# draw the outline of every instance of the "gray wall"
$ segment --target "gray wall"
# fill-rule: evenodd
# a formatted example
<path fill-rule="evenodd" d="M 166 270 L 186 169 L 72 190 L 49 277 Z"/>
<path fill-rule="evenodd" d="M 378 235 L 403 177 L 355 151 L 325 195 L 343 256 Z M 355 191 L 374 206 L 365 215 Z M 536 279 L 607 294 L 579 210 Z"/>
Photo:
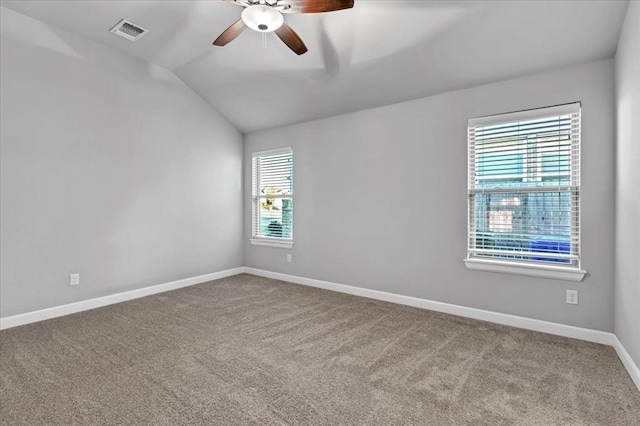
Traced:
<path fill-rule="evenodd" d="M 616 220 L 615 309 L 615 332 L 636 364 L 640 366 L 640 138 L 640 2 L 631 2 L 627 14 L 620 40 L 616 57 L 617 137 L 616 154 L 617 160 L 616 175 Z"/>
<path fill-rule="evenodd" d="M 613 331 L 614 321 L 613 279 L 614 275 L 614 75 L 613 60 L 606 60 L 483 86 L 439 95 L 414 101 L 251 134 L 245 138 L 245 165 L 249 165 L 251 152 L 289 145 L 294 148 L 294 177 L 295 185 L 294 224 L 295 246 L 290 250 L 250 245 L 250 168 L 245 166 L 245 265 L 252 267 L 455 304 L 606 331 Z M 583 265 L 589 275 L 580 283 L 467 270 L 463 263 L 466 245 L 466 181 L 467 151 L 466 126 L 468 118 L 582 100 L 583 114 L 583 153 L 582 223 Z M 580 290 L 580 304 L 576 306 L 565 304 L 565 289 Z M 294 261 L 287 264 L 285 255 L 290 252 Z"/>
<path fill-rule="evenodd" d="M 128 57 L 112 49 L 2 8 L 1 35 L 1 240 L 0 313 L 2 317 L 241 266 L 242 262 L 242 135 L 180 81 L 172 72 Z M 68 274 L 76 271 L 81 274 L 81 286 L 70 287 Z"/>

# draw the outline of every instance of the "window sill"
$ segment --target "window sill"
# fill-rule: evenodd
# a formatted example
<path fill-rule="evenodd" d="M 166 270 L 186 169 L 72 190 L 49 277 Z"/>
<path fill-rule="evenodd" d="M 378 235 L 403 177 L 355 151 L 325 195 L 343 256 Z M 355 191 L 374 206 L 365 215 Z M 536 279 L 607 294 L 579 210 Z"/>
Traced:
<path fill-rule="evenodd" d="M 560 266 L 544 265 L 534 265 L 523 263 L 495 260 L 473 259 L 464 259 L 465 265 L 468 269 L 491 272 L 505 273 L 569 281 L 581 281 L 587 272 L 576 268 Z"/>
<path fill-rule="evenodd" d="M 292 248 L 294 244 L 292 240 L 281 240 L 261 238 L 251 238 L 250 241 L 252 245 L 267 246 L 271 247 L 284 248 Z"/>

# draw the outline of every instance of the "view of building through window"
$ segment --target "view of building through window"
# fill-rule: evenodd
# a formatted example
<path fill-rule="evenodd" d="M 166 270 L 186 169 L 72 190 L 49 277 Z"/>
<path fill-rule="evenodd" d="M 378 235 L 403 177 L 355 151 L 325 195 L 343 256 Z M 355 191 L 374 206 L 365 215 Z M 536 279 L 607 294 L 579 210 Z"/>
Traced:
<path fill-rule="evenodd" d="M 291 238 L 292 234 L 292 200 L 280 198 L 267 198 L 261 200 L 260 207 L 260 226 L 259 235 L 263 236 L 279 238 Z"/>

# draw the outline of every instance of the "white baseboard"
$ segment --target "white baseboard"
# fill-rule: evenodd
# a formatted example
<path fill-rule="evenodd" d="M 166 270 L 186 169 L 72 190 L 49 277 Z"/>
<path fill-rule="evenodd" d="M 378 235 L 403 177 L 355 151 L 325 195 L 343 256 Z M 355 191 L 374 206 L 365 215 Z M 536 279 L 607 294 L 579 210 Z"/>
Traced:
<path fill-rule="evenodd" d="M 54 307 L 12 316 L 0 318 L 0 330 L 54 318 L 126 301 L 185 287 L 223 278 L 239 274 L 244 272 L 244 267 L 240 267 L 231 269 L 161 284 L 92 299 Z"/>
<path fill-rule="evenodd" d="M 640 369 L 635 363 L 620 341 L 617 336 L 614 336 L 614 341 L 613 346 L 622 362 L 639 391 L 640 391 Z"/>
<path fill-rule="evenodd" d="M 251 274 L 295 283 L 389 302 L 470 318 L 551 334 L 583 340 L 613 346 L 615 335 L 611 333 L 534 319 L 489 311 L 396 294 L 324 281 L 245 267 L 245 272 Z"/>

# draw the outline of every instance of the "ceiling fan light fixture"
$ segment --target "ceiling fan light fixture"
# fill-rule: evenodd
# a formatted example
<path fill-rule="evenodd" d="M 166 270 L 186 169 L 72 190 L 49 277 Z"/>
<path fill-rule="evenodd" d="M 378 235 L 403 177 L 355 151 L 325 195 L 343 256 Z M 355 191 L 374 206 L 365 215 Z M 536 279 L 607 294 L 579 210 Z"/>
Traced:
<path fill-rule="evenodd" d="M 251 29 L 260 32 L 272 32 L 281 27 L 284 23 L 284 18 L 279 11 L 271 7 L 264 5 L 254 5 L 245 8 L 242 13 L 241 17 L 243 22 Z"/>

